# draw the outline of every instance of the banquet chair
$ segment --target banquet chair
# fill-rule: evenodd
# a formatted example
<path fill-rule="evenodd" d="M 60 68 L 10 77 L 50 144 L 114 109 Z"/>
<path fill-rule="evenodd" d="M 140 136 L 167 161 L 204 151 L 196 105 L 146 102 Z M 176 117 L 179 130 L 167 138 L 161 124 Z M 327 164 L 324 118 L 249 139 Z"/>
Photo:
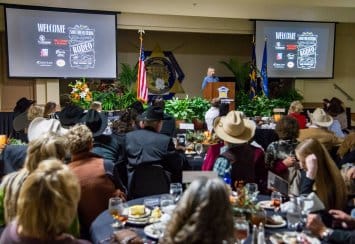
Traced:
<path fill-rule="evenodd" d="M 163 167 L 159 165 L 141 165 L 136 167 L 133 171 L 129 181 L 128 188 L 128 198 L 133 199 L 147 196 L 160 194 L 169 193 L 170 185 L 170 177 L 169 173 L 165 171 Z"/>

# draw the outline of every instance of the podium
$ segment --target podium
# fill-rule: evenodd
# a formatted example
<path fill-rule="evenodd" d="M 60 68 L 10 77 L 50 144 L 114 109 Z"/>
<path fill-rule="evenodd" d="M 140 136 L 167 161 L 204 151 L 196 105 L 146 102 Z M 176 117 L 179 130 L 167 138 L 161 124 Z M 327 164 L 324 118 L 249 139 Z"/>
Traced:
<path fill-rule="evenodd" d="M 214 98 L 221 98 L 221 101 L 224 102 L 229 103 L 229 111 L 234 110 L 235 110 L 235 83 L 233 82 L 209 82 L 211 83 L 207 83 L 207 84 L 203 91 L 203 98 L 211 101 Z"/>

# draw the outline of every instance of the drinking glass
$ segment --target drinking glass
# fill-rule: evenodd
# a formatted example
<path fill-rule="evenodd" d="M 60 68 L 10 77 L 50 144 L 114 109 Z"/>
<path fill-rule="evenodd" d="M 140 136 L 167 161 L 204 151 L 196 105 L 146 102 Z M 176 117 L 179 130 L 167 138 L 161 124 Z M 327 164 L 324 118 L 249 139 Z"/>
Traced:
<path fill-rule="evenodd" d="M 247 219 L 240 217 L 234 219 L 234 237 L 236 241 L 236 243 L 243 243 L 247 238 L 249 234 L 249 225 L 248 221 L 245 220 Z"/>
<path fill-rule="evenodd" d="M 257 196 L 259 192 L 258 191 L 258 185 L 255 183 L 247 183 L 245 186 L 246 192 L 247 190 L 247 194 L 249 198 L 249 200 L 250 198 L 252 202 L 253 200 L 253 202 L 257 200 Z"/>
<path fill-rule="evenodd" d="M 272 192 L 271 197 L 271 205 L 274 206 L 274 211 L 277 212 L 280 208 L 282 201 L 282 196 L 280 192 L 274 191 L 276 192 Z"/>
<path fill-rule="evenodd" d="M 162 197 L 161 195 L 160 201 L 160 205 L 161 209 L 164 213 L 168 213 L 169 215 L 170 209 L 169 211 L 170 207 L 168 206 L 174 205 L 174 197 L 169 195 L 163 195 Z"/>
<path fill-rule="evenodd" d="M 112 225 L 114 228 L 120 227 L 124 227 L 128 219 L 128 212 L 124 210 L 129 206 L 125 203 L 124 203 L 122 199 L 117 197 L 113 197 L 109 199 L 109 203 L 108 208 L 109 212 L 115 221 L 114 222 Z"/>
<path fill-rule="evenodd" d="M 195 150 L 197 153 L 200 158 L 203 151 L 203 145 L 200 143 L 196 143 L 195 146 Z"/>
<path fill-rule="evenodd" d="M 174 199 L 175 204 L 177 202 L 178 202 L 182 194 L 183 190 L 181 183 L 171 183 L 170 186 L 170 195 L 172 195 Z"/>

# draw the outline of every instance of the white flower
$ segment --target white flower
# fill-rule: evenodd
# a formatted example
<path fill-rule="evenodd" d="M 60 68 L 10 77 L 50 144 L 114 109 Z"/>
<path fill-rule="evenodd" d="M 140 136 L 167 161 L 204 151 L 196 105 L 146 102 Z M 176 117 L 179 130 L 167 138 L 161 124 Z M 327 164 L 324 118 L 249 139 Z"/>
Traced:
<path fill-rule="evenodd" d="M 75 93 L 79 90 L 77 88 L 73 88 L 71 92 L 71 93 Z"/>
<path fill-rule="evenodd" d="M 86 92 L 82 91 L 84 92 L 80 92 L 79 94 L 82 99 L 84 99 L 86 96 Z"/>
<path fill-rule="evenodd" d="M 89 88 L 85 88 L 84 90 L 85 92 L 89 92 Z"/>

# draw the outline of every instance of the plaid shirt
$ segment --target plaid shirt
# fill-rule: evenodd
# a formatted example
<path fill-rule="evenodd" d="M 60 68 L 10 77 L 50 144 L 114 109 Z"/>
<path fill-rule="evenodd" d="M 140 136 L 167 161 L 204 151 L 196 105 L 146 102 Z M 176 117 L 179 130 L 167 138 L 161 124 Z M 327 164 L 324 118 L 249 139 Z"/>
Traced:
<path fill-rule="evenodd" d="M 297 146 L 299 142 L 296 140 L 281 140 L 273 142 L 267 147 L 267 148 L 265 156 L 265 164 L 268 169 L 273 169 L 278 160 L 282 160 L 288 157 L 288 156 L 295 155 L 294 151 Z"/>

